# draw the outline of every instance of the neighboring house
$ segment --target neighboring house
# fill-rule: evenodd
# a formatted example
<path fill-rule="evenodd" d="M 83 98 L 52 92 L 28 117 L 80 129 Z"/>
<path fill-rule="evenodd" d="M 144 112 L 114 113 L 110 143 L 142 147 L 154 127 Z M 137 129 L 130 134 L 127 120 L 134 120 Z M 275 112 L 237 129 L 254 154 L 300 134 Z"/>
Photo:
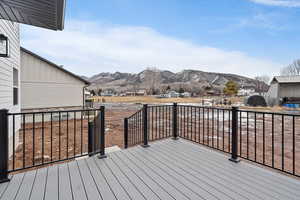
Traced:
<path fill-rule="evenodd" d="M 126 96 L 146 96 L 147 95 L 147 91 L 143 89 L 139 89 L 141 90 L 133 91 L 128 91 L 126 92 Z"/>
<path fill-rule="evenodd" d="M 251 87 L 242 87 L 244 88 L 240 88 L 238 91 L 237 95 L 240 96 L 250 96 L 255 94 L 255 88 Z"/>
<path fill-rule="evenodd" d="M 191 93 L 189 92 L 185 92 L 180 95 L 183 97 L 191 97 Z"/>
<path fill-rule="evenodd" d="M 299 104 L 300 102 L 300 76 L 276 76 L 272 79 L 271 84 L 268 93 L 266 94 L 266 98 L 268 105 L 272 106 L 275 105 L 281 105 L 287 103 L 294 103 Z"/>
<path fill-rule="evenodd" d="M 84 106 L 85 98 L 85 89 L 89 84 L 89 82 L 82 78 L 68 71 L 61 66 L 59 66 L 48 60 L 24 48 L 21 48 L 21 110 L 36 109 L 67 108 L 72 107 L 80 107 Z"/>
<path fill-rule="evenodd" d="M 0 109 L 6 109 L 11 113 L 18 113 L 21 109 L 21 93 L 20 82 L 21 78 L 20 69 L 20 30 L 19 23 L 27 24 L 54 30 L 62 30 L 64 26 L 65 0 L 56 0 L 39 2 L 35 0 L 25 0 L 21 1 L 11 0 L 6 0 L 4 1 L 0 1 L 0 34 L 7 38 L 9 51 L 7 57 L 0 57 Z M 15 121 L 15 130 L 17 131 L 21 125 L 20 118 L 16 116 Z M 11 140 L 13 131 L 12 120 L 9 120 L 9 136 Z M 1 52 L 6 49 L 3 45 L 6 43 L 0 43 L 1 47 L 0 48 Z M 17 136 L 15 140 L 19 140 Z"/>
<path fill-rule="evenodd" d="M 171 91 L 167 93 L 166 96 L 168 98 L 176 98 L 180 97 L 180 94 L 178 92 L 174 91 Z"/>
<path fill-rule="evenodd" d="M 108 90 L 103 90 L 105 91 L 101 92 L 101 96 L 105 96 L 109 97 L 113 96 L 115 92 L 111 89 L 106 89 Z"/>

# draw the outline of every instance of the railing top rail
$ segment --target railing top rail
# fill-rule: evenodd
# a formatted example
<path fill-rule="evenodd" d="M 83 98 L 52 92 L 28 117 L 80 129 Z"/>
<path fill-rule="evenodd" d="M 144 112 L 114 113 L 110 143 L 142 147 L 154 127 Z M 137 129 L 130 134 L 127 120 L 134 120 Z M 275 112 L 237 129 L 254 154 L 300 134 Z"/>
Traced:
<path fill-rule="evenodd" d="M 204 106 L 200 105 L 202 106 L 198 105 L 200 106 L 194 105 L 186 105 L 178 104 L 178 106 L 191 107 L 196 108 L 211 109 L 220 110 L 224 110 L 228 111 L 232 110 L 232 107 L 228 108 L 220 107 L 206 106 Z"/>
<path fill-rule="evenodd" d="M 139 110 L 133 114 L 126 118 L 129 119 L 133 117 L 143 111 L 142 110 L 141 108 L 140 110 Z"/>
<path fill-rule="evenodd" d="M 288 116 L 295 116 L 300 117 L 300 114 L 292 113 L 279 112 L 263 111 L 250 110 L 244 109 L 240 109 L 237 111 L 242 112 L 251 113 L 266 114 L 274 115 L 278 115 L 283 116 L 281 115 Z"/>
<path fill-rule="evenodd" d="M 61 113 L 78 112 L 86 112 L 97 111 L 101 111 L 100 107 L 99 109 L 94 108 L 92 109 L 82 109 L 66 110 L 62 110 L 46 111 L 40 111 L 26 112 L 10 113 L 7 114 L 10 115 L 22 115 L 39 114 L 46 114 L 57 113 Z"/>

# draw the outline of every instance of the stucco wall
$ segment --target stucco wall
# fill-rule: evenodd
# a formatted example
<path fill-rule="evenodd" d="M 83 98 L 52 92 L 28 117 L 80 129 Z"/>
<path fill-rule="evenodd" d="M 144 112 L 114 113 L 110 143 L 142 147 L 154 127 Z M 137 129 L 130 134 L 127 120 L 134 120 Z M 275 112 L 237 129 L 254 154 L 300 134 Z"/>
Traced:
<path fill-rule="evenodd" d="M 86 84 L 67 73 L 51 65 L 46 62 L 39 59 L 26 52 L 21 51 L 21 103 L 21 109 L 34 109 L 45 108 L 64 107 L 83 106 L 83 88 Z"/>

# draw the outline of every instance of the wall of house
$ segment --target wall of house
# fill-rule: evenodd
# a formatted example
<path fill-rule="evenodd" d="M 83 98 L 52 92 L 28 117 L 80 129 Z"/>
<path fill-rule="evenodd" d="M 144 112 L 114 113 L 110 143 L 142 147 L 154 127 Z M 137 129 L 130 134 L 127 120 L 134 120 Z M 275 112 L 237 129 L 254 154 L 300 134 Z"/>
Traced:
<path fill-rule="evenodd" d="M 51 65 L 46 62 L 39 59 L 21 50 L 21 109 L 32 109 L 51 108 L 55 108 L 79 106 L 83 106 L 83 88 L 86 84 L 67 73 Z"/>
<path fill-rule="evenodd" d="M 284 84 L 280 84 L 279 91 L 279 98 L 288 97 L 300 97 L 300 83 L 286 83 Z"/>
<path fill-rule="evenodd" d="M 278 83 L 272 83 L 270 86 L 270 87 L 265 97 L 268 105 L 271 106 L 278 105 L 279 103 L 279 98 L 278 93 L 279 87 Z"/>
<path fill-rule="evenodd" d="M 19 88 L 18 91 L 18 104 L 16 105 L 13 104 L 13 68 L 17 69 L 18 77 L 20 77 L 20 46 L 19 28 L 19 24 L 4 20 L 0 20 L 0 33 L 8 37 L 9 41 L 10 49 L 10 57 L 6 58 L 0 57 L 0 109 L 8 109 L 10 113 L 20 112 L 20 78 L 17 83 Z M 15 136 L 16 146 L 18 143 L 18 137 L 17 133 L 20 126 L 20 118 L 16 116 L 15 121 L 15 128 L 16 138 Z M 12 140 L 13 132 L 12 118 L 9 118 L 9 137 L 10 141 Z M 9 150 L 11 155 L 12 144 L 10 142 L 10 148 Z"/>

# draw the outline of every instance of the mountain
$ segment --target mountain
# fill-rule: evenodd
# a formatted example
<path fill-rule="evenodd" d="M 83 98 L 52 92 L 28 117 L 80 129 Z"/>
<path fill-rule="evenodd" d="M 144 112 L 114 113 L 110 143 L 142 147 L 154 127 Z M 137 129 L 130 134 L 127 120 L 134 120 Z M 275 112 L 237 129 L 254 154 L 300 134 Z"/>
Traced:
<path fill-rule="evenodd" d="M 256 80 L 239 75 L 222 73 L 206 72 L 195 70 L 184 70 L 180 72 L 176 73 L 169 71 L 154 70 L 148 69 L 136 74 L 132 73 L 122 73 L 118 72 L 114 73 L 101 73 L 93 76 L 88 79 L 91 83 L 90 89 L 111 89 L 118 92 L 122 92 L 135 90 L 139 89 L 154 90 L 164 90 L 165 88 L 169 88 L 177 90 L 180 88 L 184 88 L 187 91 L 200 93 L 204 91 L 222 91 L 226 83 L 230 80 L 236 82 L 240 86 L 251 87 L 255 88 L 257 84 Z"/>

